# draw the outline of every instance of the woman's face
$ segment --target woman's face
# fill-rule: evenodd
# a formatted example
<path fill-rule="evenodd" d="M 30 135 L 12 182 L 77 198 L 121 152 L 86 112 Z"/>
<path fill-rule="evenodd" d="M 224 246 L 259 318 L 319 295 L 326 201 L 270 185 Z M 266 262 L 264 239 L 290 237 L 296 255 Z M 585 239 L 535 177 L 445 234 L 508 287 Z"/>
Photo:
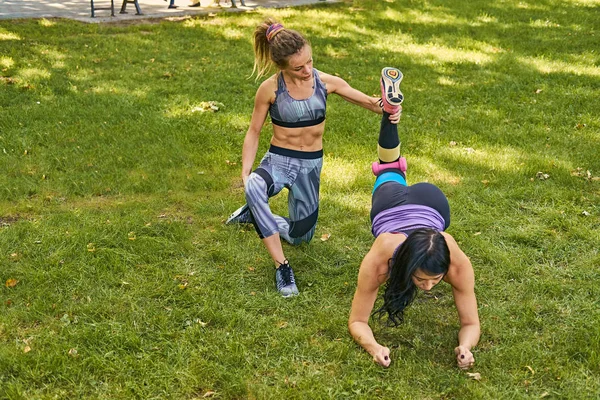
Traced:
<path fill-rule="evenodd" d="M 412 280 L 415 285 L 420 289 L 426 291 L 430 290 L 441 281 L 444 275 L 442 274 L 431 276 L 433 275 L 428 275 L 421 270 L 422 269 L 417 269 L 412 276 Z"/>
<path fill-rule="evenodd" d="M 313 71 L 313 67 L 312 50 L 309 45 L 305 45 L 301 50 L 288 59 L 288 66 L 283 70 L 293 78 L 302 80 L 307 81 L 312 79 Z"/>

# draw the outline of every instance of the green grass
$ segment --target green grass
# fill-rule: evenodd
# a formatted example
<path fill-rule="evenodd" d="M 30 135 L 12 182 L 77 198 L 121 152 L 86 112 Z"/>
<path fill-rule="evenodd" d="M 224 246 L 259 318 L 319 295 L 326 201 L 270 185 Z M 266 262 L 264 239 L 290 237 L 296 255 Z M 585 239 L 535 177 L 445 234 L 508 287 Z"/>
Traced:
<path fill-rule="evenodd" d="M 600 389 L 600 179 L 600 72 L 598 0 L 396 1 L 365 0 L 335 4 L 134 25 L 91 25 L 59 20 L 0 21 L 0 399 L 184 399 L 215 398 L 392 399 L 595 398 Z M 332 96 L 329 102 L 319 226 L 312 244 L 284 248 L 296 272 L 301 296 L 284 300 L 275 293 L 271 261 L 252 228 L 223 226 L 224 219 L 243 202 L 240 174 L 241 145 L 250 119 L 257 82 L 246 78 L 252 70 L 251 32 L 266 14 L 275 16 L 311 39 L 317 69 L 339 75 L 364 92 L 376 95 L 380 68 L 395 65 L 403 70 L 404 111 L 400 130 L 411 183 L 426 180 L 440 186 L 450 199 L 453 220 L 449 231 L 471 258 L 475 269 L 483 337 L 475 351 L 477 382 L 455 367 L 453 356 L 458 323 L 448 284 L 417 298 L 401 328 L 391 329 L 372 323 L 377 339 L 392 348 L 393 365 L 387 370 L 377 367 L 347 334 L 346 323 L 360 261 L 372 243 L 368 217 L 373 179 L 368 166 L 374 160 L 379 117 Z M 192 112 L 206 100 L 224 103 L 217 113 Z M 271 135 L 268 125 L 263 133 L 257 159 L 265 152 Z M 276 198 L 273 208 L 285 213 L 285 197 Z"/>

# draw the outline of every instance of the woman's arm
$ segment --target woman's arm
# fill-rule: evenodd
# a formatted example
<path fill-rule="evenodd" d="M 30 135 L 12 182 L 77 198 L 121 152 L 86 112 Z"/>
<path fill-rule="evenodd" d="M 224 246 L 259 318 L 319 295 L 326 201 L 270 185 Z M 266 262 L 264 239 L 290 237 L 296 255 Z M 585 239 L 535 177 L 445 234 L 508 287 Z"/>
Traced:
<path fill-rule="evenodd" d="M 326 85 L 328 93 L 334 93 L 340 96 L 347 101 L 379 114 L 384 113 L 380 105 L 380 98 L 369 96 L 358 90 L 353 88 L 343 79 L 332 75 L 320 72 L 320 78 Z M 390 121 L 397 124 L 400 118 L 401 111 L 400 111 L 390 116 Z"/>
<path fill-rule="evenodd" d="M 369 318 L 372 312 L 377 296 L 379 287 L 387 278 L 387 261 L 389 257 L 385 257 L 382 251 L 382 241 L 379 236 L 375 241 L 370 250 L 364 258 L 360 267 L 357 287 L 352 304 L 348 325 L 350 333 L 356 342 L 362 346 L 373 358 L 373 360 L 384 367 L 388 367 L 391 362 L 389 348 L 380 345 L 375 339 L 372 331 L 368 323 Z"/>
<path fill-rule="evenodd" d="M 451 259 L 451 263 L 447 277 L 447 281 L 452 285 L 453 294 L 455 303 L 458 313 L 461 327 L 458 334 L 458 345 L 455 349 L 458 366 L 462 369 L 467 369 L 473 366 L 475 362 L 471 349 L 478 344 L 480 333 L 480 324 L 478 313 L 477 302 L 474 289 L 475 281 L 473 268 L 469 259 L 459 247 L 455 240 L 450 235 L 445 234 L 450 249 Z"/>
<path fill-rule="evenodd" d="M 242 178 L 245 183 L 252 170 L 258 147 L 260 133 L 267 116 L 268 110 L 272 102 L 271 98 L 274 92 L 269 90 L 272 84 L 269 79 L 261 84 L 256 93 L 253 112 L 249 128 L 246 134 L 243 145 L 242 154 Z"/>

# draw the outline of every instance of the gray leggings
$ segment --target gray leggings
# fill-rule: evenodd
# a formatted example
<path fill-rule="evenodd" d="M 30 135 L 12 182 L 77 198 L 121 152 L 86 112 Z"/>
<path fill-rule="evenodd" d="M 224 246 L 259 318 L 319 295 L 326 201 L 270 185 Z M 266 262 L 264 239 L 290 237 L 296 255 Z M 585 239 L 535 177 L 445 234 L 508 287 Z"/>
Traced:
<path fill-rule="evenodd" d="M 312 240 L 315 230 L 318 216 L 320 177 L 322 166 L 322 151 L 310 152 L 297 151 L 271 146 L 261 161 L 257 169 L 251 173 L 246 183 L 245 190 L 246 200 L 253 217 L 253 222 L 257 232 L 262 239 L 278 233 L 288 242 L 295 245 Z M 269 198 L 278 194 L 284 187 L 289 189 L 288 200 L 289 218 L 279 216 L 272 213 L 268 203 Z"/>

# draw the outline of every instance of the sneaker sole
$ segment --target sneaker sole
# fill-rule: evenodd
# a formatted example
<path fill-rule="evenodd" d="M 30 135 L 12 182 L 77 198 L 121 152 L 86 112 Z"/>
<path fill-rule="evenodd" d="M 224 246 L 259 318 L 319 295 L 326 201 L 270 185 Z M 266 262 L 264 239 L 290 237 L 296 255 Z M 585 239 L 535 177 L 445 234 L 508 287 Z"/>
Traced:
<path fill-rule="evenodd" d="M 248 210 L 248 208 L 247 204 L 234 211 L 226 221 L 225 224 L 230 224 L 236 222 L 235 219 Z"/>
<path fill-rule="evenodd" d="M 286 298 L 295 296 L 299 295 L 299 293 L 297 289 L 295 290 L 297 291 L 293 291 L 290 293 L 285 294 L 280 291 L 278 292 L 280 293 L 282 297 Z"/>
<path fill-rule="evenodd" d="M 402 72 L 398 69 L 389 67 L 384 67 L 381 73 L 381 84 L 382 94 L 385 94 L 385 99 L 383 100 L 388 102 L 392 107 L 396 107 L 402 104 L 404 98 L 402 93 L 400 90 L 400 84 L 403 78 Z"/>

